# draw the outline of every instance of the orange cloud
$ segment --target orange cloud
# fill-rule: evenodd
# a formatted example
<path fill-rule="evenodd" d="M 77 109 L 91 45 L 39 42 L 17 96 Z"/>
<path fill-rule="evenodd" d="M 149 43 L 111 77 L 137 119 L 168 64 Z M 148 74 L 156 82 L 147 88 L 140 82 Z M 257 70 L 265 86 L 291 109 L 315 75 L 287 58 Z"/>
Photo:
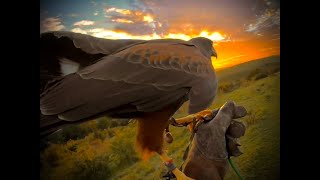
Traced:
<path fill-rule="evenodd" d="M 153 17 L 149 15 L 145 15 L 144 17 L 143 15 L 143 21 L 150 23 L 154 21 Z"/>
<path fill-rule="evenodd" d="M 96 28 L 88 31 L 93 36 L 101 38 L 112 39 L 141 39 L 145 40 L 156 39 L 161 39 L 161 37 L 160 36 L 156 34 L 146 35 L 136 36 L 138 35 L 132 35 L 128 33 L 119 31 L 109 30 L 101 28 Z"/>
<path fill-rule="evenodd" d="M 123 9 L 113 8 L 115 7 L 106 9 L 107 14 L 109 12 L 116 12 L 124 15 L 128 15 L 132 14 L 132 11 L 131 10 Z"/>
<path fill-rule="evenodd" d="M 116 18 L 118 19 L 114 19 L 110 20 L 113 22 L 124 23 L 135 23 L 133 21 L 122 18 Z"/>
<path fill-rule="evenodd" d="M 205 37 L 212 40 L 216 42 L 222 41 L 225 39 L 225 35 L 223 35 L 218 32 L 212 32 L 202 31 L 198 34 L 193 34 L 189 35 L 185 34 L 177 34 L 171 33 L 163 35 L 159 35 L 155 33 L 146 35 L 134 35 L 127 32 L 116 30 L 110 30 L 102 28 L 97 28 L 86 30 L 84 30 L 79 28 L 75 28 L 70 31 L 85 34 L 89 34 L 96 37 L 110 39 L 140 39 L 144 40 L 159 39 L 180 39 L 188 41 L 189 40 L 193 38 L 201 36 L 201 37 Z"/>
<path fill-rule="evenodd" d="M 154 20 L 155 16 L 149 13 L 143 13 L 145 12 L 131 10 L 125 9 L 120 9 L 113 7 L 111 8 L 105 9 L 105 12 L 108 14 L 107 17 L 110 17 L 112 22 L 127 23 L 144 22 L 149 23 L 154 22 Z M 119 14 L 121 15 L 119 18 L 119 15 L 111 15 L 109 14 L 114 12 Z"/>

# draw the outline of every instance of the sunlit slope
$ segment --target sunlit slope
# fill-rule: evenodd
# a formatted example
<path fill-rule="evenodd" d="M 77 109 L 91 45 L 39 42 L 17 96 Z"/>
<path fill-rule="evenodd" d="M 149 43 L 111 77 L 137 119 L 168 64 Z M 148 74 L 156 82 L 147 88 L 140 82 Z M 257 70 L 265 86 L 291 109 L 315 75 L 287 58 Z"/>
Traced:
<path fill-rule="evenodd" d="M 217 71 L 217 75 L 218 79 L 220 82 L 225 81 L 232 81 L 240 79 L 245 79 L 253 70 L 257 69 L 261 69 L 265 71 L 274 71 L 279 70 L 280 66 L 280 56 L 271 56 L 264 58 L 260 59 L 251 61 L 228 68 L 220 70 Z"/>

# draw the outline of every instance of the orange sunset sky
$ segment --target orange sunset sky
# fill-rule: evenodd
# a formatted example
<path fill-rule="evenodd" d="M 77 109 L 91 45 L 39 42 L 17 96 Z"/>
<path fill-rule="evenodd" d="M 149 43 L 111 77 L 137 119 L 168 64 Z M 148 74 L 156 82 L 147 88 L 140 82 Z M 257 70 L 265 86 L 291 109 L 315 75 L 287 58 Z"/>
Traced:
<path fill-rule="evenodd" d="M 215 69 L 221 69 L 249 61 L 273 55 L 280 55 L 280 12 L 279 1 L 265 0 L 170 0 L 97 0 L 86 1 L 65 0 L 41 0 L 40 13 L 40 33 L 48 31 L 69 31 L 91 35 L 96 37 L 112 39 L 149 39 L 172 38 L 187 40 L 199 36 L 206 37 L 214 41 L 214 46 L 218 54 L 218 58 L 213 58 L 212 61 Z"/>

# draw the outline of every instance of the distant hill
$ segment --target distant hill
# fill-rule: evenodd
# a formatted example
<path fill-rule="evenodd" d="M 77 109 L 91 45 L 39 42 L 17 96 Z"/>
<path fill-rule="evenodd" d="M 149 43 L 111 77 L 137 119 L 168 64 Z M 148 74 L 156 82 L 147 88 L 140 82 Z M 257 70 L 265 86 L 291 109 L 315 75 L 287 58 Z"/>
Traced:
<path fill-rule="evenodd" d="M 216 71 L 219 82 L 225 81 L 236 80 L 245 79 L 254 71 L 258 69 L 261 71 L 265 72 L 270 75 L 270 72 L 275 72 L 280 70 L 280 56 L 272 56 L 268 57 L 251 61 L 241 64 L 224 69 Z"/>

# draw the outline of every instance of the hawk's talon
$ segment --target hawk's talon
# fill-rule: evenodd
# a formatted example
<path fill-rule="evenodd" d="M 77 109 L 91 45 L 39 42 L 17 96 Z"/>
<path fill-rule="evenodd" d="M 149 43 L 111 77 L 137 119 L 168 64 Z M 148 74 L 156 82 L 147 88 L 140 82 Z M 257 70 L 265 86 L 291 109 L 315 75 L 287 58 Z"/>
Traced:
<path fill-rule="evenodd" d="M 194 179 L 190 178 L 187 176 L 177 168 L 174 168 L 172 171 L 172 172 L 175 176 L 177 179 L 178 180 L 192 180 Z M 173 161 L 172 158 L 168 157 L 166 153 L 165 154 L 164 150 L 160 156 L 161 160 L 166 164 L 168 162 L 172 163 L 173 165 Z"/>

